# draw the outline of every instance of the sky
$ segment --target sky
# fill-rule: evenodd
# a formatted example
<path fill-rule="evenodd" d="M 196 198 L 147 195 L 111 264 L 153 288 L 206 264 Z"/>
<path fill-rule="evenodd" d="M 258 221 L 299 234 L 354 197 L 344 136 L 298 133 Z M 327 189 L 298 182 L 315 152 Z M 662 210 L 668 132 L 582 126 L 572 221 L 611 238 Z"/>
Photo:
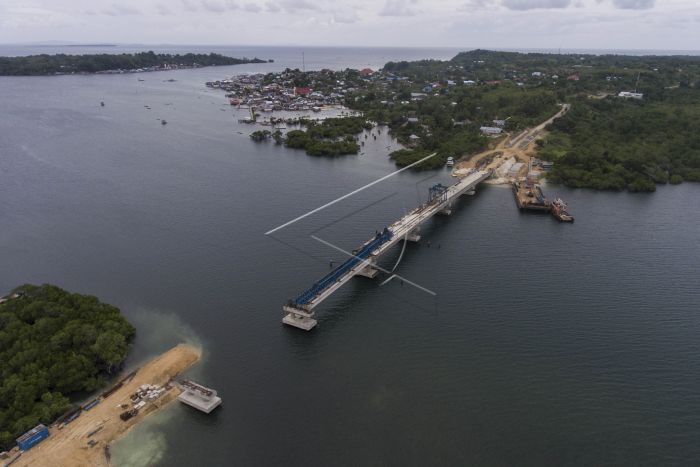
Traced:
<path fill-rule="evenodd" d="M 266 45 L 458 47 L 598 49 L 700 50 L 700 0 L 348 0 L 344 1 L 312 0 L 0 0 L 0 43 L 38 43 L 51 41 L 72 43 Z"/>

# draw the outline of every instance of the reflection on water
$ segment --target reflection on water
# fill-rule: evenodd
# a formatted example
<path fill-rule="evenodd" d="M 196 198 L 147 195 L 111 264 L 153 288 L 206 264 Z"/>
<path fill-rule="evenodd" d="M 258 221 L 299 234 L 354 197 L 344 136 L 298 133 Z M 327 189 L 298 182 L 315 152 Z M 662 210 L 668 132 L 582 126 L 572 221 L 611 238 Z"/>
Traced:
<path fill-rule="evenodd" d="M 253 144 L 222 92 L 205 89 L 204 83 L 241 71 L 264 71 L 284 63 L 174 71 L 175 83 L 164 83 L 165 75 L 152 72 L 143 83 L 128 75 L 0 78 L 0 265 L 0 291 L 24 282 L 50 282 L 76 292 L 93 294 L 121 308 L 138 331 L 128 366 L 133 367 L 183 341 L 204 346 L 205 360 L 187 374 L 219 392 L 225 404 L 208 416 L 176 404 L 146 421 L 114 447 L 115 465 L 229 465 L 232 458 L 244 466 L 331 465 L 696 465 L 700 454 L 700 373 L 698 281 L 700 210 L 689 209 L 700 196 L 700 185 L 661 186 L 655 194 L 604 193 L 547 186 L 547 193 L 565 198 L 577 222 L 563 226 L 550 217 L 519 213 L 510 190 L 486 185 L 458 203 L 451 217 L 433 219 L 420 230 L 425 242 L 409 245 L 396 273 L 439 293 L 434 298 L 406 285 L 357 279 L 343 287 L 319 309 L 319 328 L 309 334 L 281 327 L 281 305 L 329 271 L 329 261 L 344 258 L 308 236 L 314 234 L 349 251 L 426 198 L 429 185 L 452 182 L 448 171 L 401 174 L 275 234 L 277 242 L 263 234 L 271 228 L 396 170 L 388 155 L 386 133 L 366 143 L 360 156 L 316 158 L 274 144 Z M 325 51 L 335 56 L 324 68 L 380 61 L 363 50 Z M 392 269 L 399 249 L 384 259 Z"/>

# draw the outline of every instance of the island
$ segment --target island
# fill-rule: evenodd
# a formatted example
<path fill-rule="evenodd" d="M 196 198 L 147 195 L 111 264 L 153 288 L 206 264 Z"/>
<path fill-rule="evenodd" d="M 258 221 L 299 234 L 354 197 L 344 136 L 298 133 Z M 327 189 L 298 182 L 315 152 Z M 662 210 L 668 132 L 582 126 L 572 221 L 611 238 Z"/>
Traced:
<path fill-rule="evenodd" d="M 54 459 L 55 465 L 108 465 L 109 445 L 139 421 L 177 399 L 183 389 L 173 379 L 200 359 L 201 350 L 189 345 L 178 345 L 138 369 L 119 376 L 135 335 L 135 329 L 122 315 L 118 308 L 100 301 L 93 296 L 70 293 L 56 286 L 24 284 L 0 299 L 0 457 L 18 465 L 36 465 L 48 458 Z M 140 392 L 145 395 L 135 402 L 134 395 Z"/>
<path fill-rule="evenodd" d="M 256 58 L 235 58 L 214 53 L 204 54 L 157 54 L 151 51 L 137 53 L 111 54 L 96 54 L 74 55 L 60 54 L 50 55 L 46 54 L 26 56 L 8 57 L 0 57 L 0 76 L 16 75 L 55 75 L 78 74 L 111 74 L 171 70 L 175 69 L 247 64 L 252 63 L 265 63 L 269 61 Z"/>
<path fill-rule="evenodd" d="M 71 408 L 71 398 L 103 387 L 121 368 L 135 334 L 135 329 L 121 314 L 117 308 L 101 302 L 96 297 L 69 293 L 53 285 L 23 285 L 13 290 L 9 296 L 0 299 L 0 387 L 0 451 L 11 447 L 18 436 L 40 423 L 49 423 Z"/>
<path fill-rule="evenodd" d="M 474 50 L 457 54 L 453 59 L 389 62 L 380 70 L 303 71 L 287 69 L 282 72 L 242 76 L 206 84 L 224 90 L 232 105 L 251 108 L 251 116 L 245 123 L 274 124 L 275 116 L 261 122 L 258 111 L 317 110 L 343 105 L 372 125 L 385 126 L 404 148 L 389 154 L 399 167 L 409 165 L 436 151 L 438 155 L 414 167 L 417 171 L 443 167 L 449 159 L 456 161 L 458 169 L 477 156 L 497 157 L 501 149 L 522 146 L 528 149 L 527 155 L 515 154 L 517 161 L 544 169 L 549 182 L 603 190 L 655 191 L 657 184 L 700 180 L 700 56 L 642 56 L 526 53 Z M 289 147 L 307 150 L 308 154 L 333 156 L 358 153 L 362 126 L 348 125 L 349 132 L 318 131 L 325 125 L 308 118 L 295 121 L 302 126 L 284 134 L 275 132 L 253 134 L 254 141 L 274 140 Z M 532 142 L 534 154 L 526 147 Z"/>
<path fill-rule="evenodd" d="M 47 429 L 48 437 L 27 451 L 21 452 L 11 452 L 9 458 L 15 460 L 14 467 L 46 465 L 46 459 L 52 459 L 51 465 L 70 467 L 74 466 L 109 467 L 111 463 L 111 443 L 123 436 L 133 427 L 151 415 L 170 406 L 182 393 L 181 387 L 173 382 L 174 378 L 199 361 L 201 357 L 201 349 L 185 344 L 180 344 L 154 358 L 138 369 L 123 376 L 116 384 L 86 405 L 77 418 L 75 413 L 62 421 L 58 421 Z M 141 402 L 134 404 L 134 396 L 139 392 L 143 393 L 143 387 L 158 388 L 156 394 L 161 393 L 154 399 L 147 397 Z"/>

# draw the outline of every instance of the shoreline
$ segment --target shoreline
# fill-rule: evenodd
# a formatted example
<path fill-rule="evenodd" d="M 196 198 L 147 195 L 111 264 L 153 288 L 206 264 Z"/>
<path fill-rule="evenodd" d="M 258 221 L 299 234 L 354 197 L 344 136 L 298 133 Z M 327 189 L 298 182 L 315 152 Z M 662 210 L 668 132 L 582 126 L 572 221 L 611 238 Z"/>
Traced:
<path fill-rule="evenodd" d="M 130 397 L 142 384 L 152 384 L 164 387 L 182 373 L 200 361 L 202 350 L 188 344 L 180 344 L 152 359 L 136 370 L 134 376 L 88 411 L 84 411 L 78 418 L 66 425 L 55 424 L 49 427 L 50 435 L 47 439 L 25 452 L 14 462 L 12 466 L 49 466 L 62 467 L 95 466 L 110 467 L 110 447 L 112 443 L 126 435 L 130 429 L 151 415 L 171 405 L 182 391 L 175 383 L 160 397 L 147 403 L 136 415 L 123 422 L 119 415 L 126 410 L 125 406 L 132 407 Z M 11 458 L 15 456 L 16 452 L 11 454 Z"/>

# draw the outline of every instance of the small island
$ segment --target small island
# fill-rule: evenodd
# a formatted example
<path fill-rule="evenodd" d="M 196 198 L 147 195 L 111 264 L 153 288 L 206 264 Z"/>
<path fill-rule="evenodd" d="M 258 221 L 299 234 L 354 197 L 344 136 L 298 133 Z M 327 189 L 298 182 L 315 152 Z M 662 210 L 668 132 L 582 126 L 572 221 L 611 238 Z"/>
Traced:
<path fill-rule="evenodd" d="M 176 383 L 175 378 L 200 360 L 201 349 L 185 344 L 179 344 L 127 374 L 120 374 L 135 335 L 135 329 L 121 314 L 118 308 L 99 301 L 96 297 L 71 293 L 52 285 L 26 285 L 18 287 L 0 299 L 0 457 L 6 465 L 44 465 L 47 459 L 52 459 L 53 465 L 110 465 L 110 444 L 148 416 L 168 406 L 183 393 L 182 382 Z"/>
<path fill-rule="evenodd" d="M 48 424 L 72 407 L 72 399 L 103 387 L 121 370 L 135 334 L 135 329 L 121 314 L 117 308 L 99 301 L 96 297 L 70 293 L 52 285 L 24 285 L 15 289 L 6 297 L 0 299 L 0 452 L 13 446 L 16 438 L 39 423 Z"/>
<path fill-rule="evenodd" d="M 222 66 L 255 63 L 265 63 L 269 61 L 256 58 L 234 58 L 215 53 L 205 54 L 157 54 L 152 51 L 129 54 L 96 54 L 74 55 L 61 54 L 51 55 L 46 54 L 14 57 L 0 57 L 0 76 L 14 76 L 84 74 L 111 74 L 170 70 L 188 68 L 197 68 L 209 66 Z"/>

